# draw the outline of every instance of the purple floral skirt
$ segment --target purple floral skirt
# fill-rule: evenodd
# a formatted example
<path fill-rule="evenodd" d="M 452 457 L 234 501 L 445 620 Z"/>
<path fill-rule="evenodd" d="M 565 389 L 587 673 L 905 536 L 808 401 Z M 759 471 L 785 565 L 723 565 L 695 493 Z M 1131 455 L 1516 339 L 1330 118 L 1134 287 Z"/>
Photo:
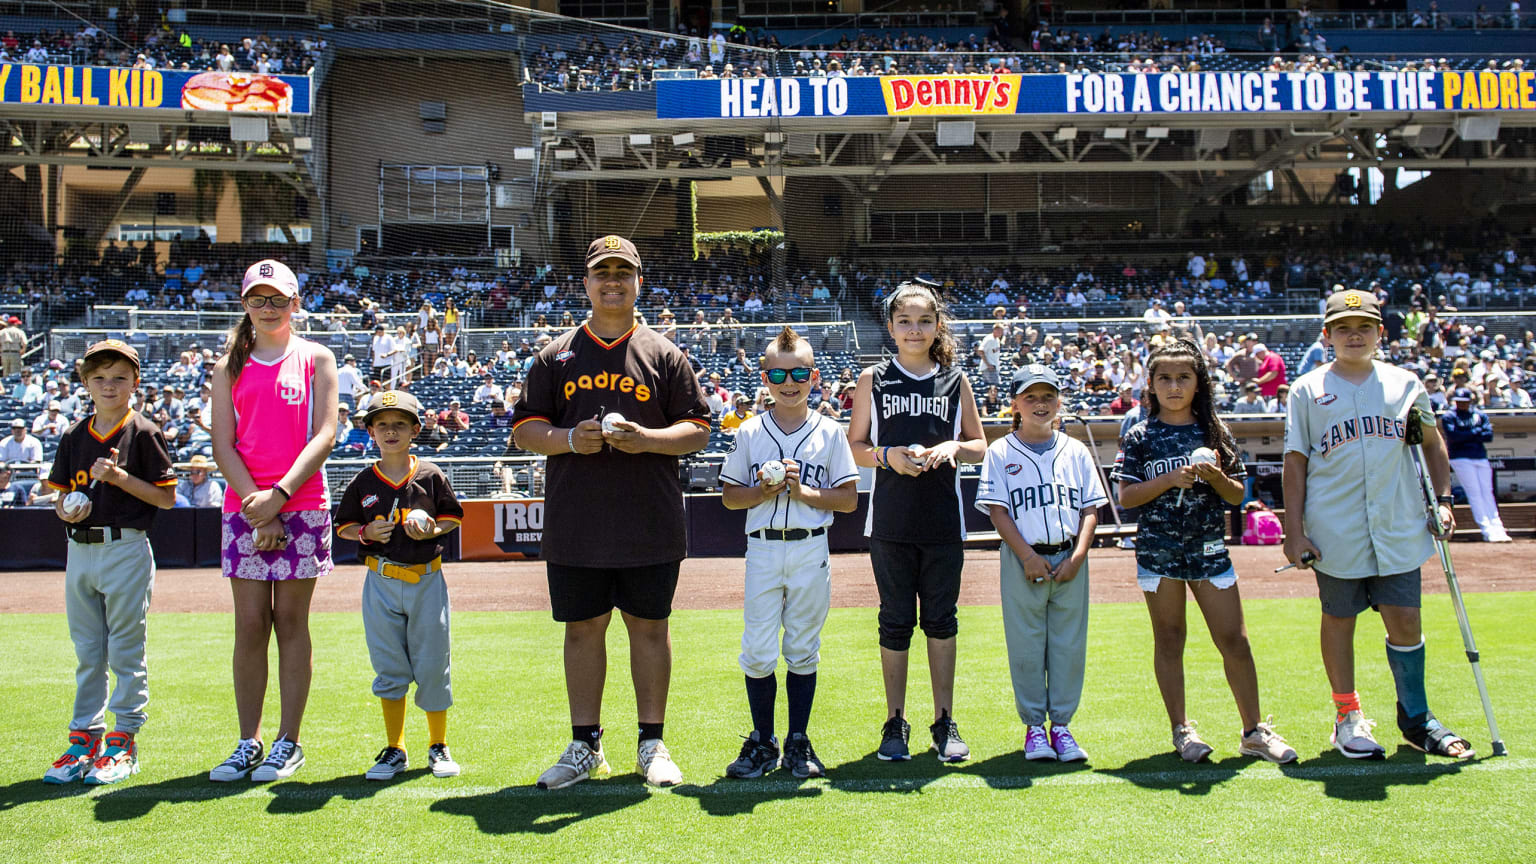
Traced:
<path fill-rule="evenodd" d="M 222 517 L 222 572 L 225 577 L 263 581 L 278 581 L 315 578 L 329 574 L 333 568 L 332 553 L 332 520 L 329 512 L 324 510 L 280 512 L 279 517 L 290 540 L 283 549 L 272 551 L 257 551 L 255 544 L 255 531 L 239 512 L 224 513 Z"/>

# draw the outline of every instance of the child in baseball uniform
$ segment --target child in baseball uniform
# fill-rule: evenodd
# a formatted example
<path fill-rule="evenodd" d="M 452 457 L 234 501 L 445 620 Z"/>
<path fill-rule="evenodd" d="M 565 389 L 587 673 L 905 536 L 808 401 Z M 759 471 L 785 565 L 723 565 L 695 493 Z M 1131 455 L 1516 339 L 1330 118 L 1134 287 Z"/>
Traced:
<path fill-rule="evenodd" d="M 1421 564 L 1434 553 L 1434 539 L 1446 539 L 1453 529 L 1447 449 L 1432 417 L 1421 424 L 1426 468 L 1438 498 L 1438 520 L 1445 533 L 1433 536 L 1423 501 L 1423 490 L 1405 439 L 1413 412 L 1430 412 L 1430 400 L 1415 373 L 1374 359 L 1383 333 L 1379 301 L 1372 293 L 1343 289 L 1327 297 L 1323 322 L 1337 359 L 1302 376 L 1293 386 L 1288 403 L 1284 467 L 1286 557 L 1301 569 L 1314 569 L 1322 607 L 1321 650 L 1336 707 L 1333 744 L 1347 758 L 1384 758 L 1385 751 L 1372 734 L 1373 722 L 1364 717 L 1354 679 L 1354 635 L 1357 615 L 1372 607 L 1380 613 L 1386 632 L 1385 654 L 1396 685 L 1398 726 L 1406 742 L 1415 749 L 1442 757 L 1469 758 L 1475 754 L 1471 744 L 1442 725 L 1428 707 L 1425 685 L 1425 648 L 1421 630 Z"/>
<path fill-rule="evenodd" d="M 410 455 L 411 442 L 421 429 L 421 406 L 413 394 L 388 390 L 363 415 L 367 428 L 381 455 L 373 465 L 359 472 L 343 493 L 337 513 L 337 535 L 358 542 L 367 569 L 362 598 L 364 630 L 375 677 L 372 688 L 381 701 L 387 742 L 366 774 L 368 780 L 392 780 L 408 767 L 405 737 L 406 692 L 413 681 L 416 685 L 416 703 L 427 715 L 429 733 L 428 764 L 435 777 L 457 776 L 461 770 L 449 752 L 446 739 L 447 710 L 451 706 L 449 600 L 442 567 L 443 536 L 460 527 L 464 512 L 444 472 L 435 464 Z"/>
<path fill-rule="evenodd" d="M 1239 752 L 1278 763 L 1294 762 L 1298 754 L 1262 719 L 1255 666 L 1245 627 L 1237 579 L 1226 545 L 1226 505 L 1237 505 L 1243 500 L 1245 471 L 1229 428 L 1215 413 L 1211 382 L 1201 348 L 1188 338 L 1168 341 L 1149 358 L 1149 384 L 1143 395 L 1148 418 L 1127 432 L 1115 468 L 1121 507 L 1140 507 L 1136 540 L 1137 582 L 1145 596 L 1154 636 L 1154 671 L 1172 729 L 1173 747 L 1186 762 L 1204 761 L 1213 749 L 1199 737 L 1186 713 L 1183 661 L 1186 627 L 1186 589 L 1194 596 L 1222 658 L 1242 723 Z"/>
<path fill-rule="evenodd" d="M 1084 761 L 1089 757 L 1068 729 L 1080 702 L 1084 680 L 1089 605 L 1087 556 L 1097 527 L 1097 508 L 1108 501 L 1097 468 L 1085 445 L 1053 428 L 1060 405 L 1060 382 L 1050 367 L 1031 363 L 1016 372 L 1011 383 L 1013 431 L 989 445 L 974 505 L 988 515 L 1002 538 L 1000 581 L 1005 636 L 1016 708 L 1026 727 L 1026 760 Z"/>
<path fill-rule="evenodd" d="M 155 564 L 147 534 L 156 511 L 174 506 L 176 480 L 167 443 L 156 424 L 129 408 L 129 399 L 140 381 L 137 350 L 119 340 L 107 340 L 88 347 L 79 371 L 94 404 L 94 412 L 63 433 L 46 484 L 60 494 L 54 501 L 55 512 L 65 523 L 69 539 L 66 568 L 66 614 L 77 657 L 75 704 L 68 734 L 69 747 L 43 775 L 46 782 L 60 784 L 82 779 L 91 786 L 116 783 L 139 771 L 136 736 L 144 721 L 147 701 L 146 618 L 154 582 Z M 115 715 L 115 730 L 103 736 L 107 708 Z M 108 669 L 116 676 L 116 686 L 108 696 Z"/>
<path fill-rule="evenodd" d="M 724 505 L 730 509 L 746 509 L 747 550 L 745 568 L 744 627 L 739 665 L 744 674 L 753 728 L 726 774 L 736 778 L 758 778 L 780 764 L 779 739 L 773 734 L 780 641 L 787 668 L 788 723 L 781 764 L 798 778 L 823 776 L 824 768 L 806 734 L 816 687 L 821 630 L 830 606 L 830 588 L 827 533 L 835 512 L 853 512 L 857 506 L 857 468 L 843 428 L 833 419 L 808 409 L 807 396 L 819 380 L 811 345 L 786 326 L 764 352 L 762 381 L 776 400 L 771 410 L 743 421 L 722 469 Z"/>

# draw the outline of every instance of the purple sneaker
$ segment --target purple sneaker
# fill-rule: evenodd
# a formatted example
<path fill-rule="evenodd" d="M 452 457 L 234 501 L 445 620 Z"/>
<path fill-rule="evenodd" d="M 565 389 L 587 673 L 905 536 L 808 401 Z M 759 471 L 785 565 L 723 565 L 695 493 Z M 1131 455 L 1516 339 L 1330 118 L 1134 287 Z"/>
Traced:
<path fill-rule="evenodd" d="M 1064 762 L 1087 761 L 1088 755 L 1078 744 L 1066 726 L 1053 726 L 1051 732 L 1052 739 L 1051 743 L 1058 760 Z"/>
<path fill-rule="evenodd" d="M 1025 758 L 1031 761 L 1056 761 L 1057 753 L 1052 747 L 1048 734 L 1043 726 L 1028 726 L 1026 735 Z"/>

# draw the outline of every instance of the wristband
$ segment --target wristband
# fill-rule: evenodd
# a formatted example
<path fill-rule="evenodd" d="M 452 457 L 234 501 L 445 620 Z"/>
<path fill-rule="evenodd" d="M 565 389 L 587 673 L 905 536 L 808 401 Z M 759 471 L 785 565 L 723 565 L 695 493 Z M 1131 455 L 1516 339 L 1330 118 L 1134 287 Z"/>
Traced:
<path fill-rule="evenodd" d="M 877 455 L 877 463 L 882 467 L 889 469 L 890 467 L 888 459 L 888 454 L 889 446 L 879 448 Z"/>
<path fill-rule="evenodd" d="M 282 495 L 285 502 L 291 499 L 291 496 L 278 482 L 271 485 L 270 489 Z"/>
<path fill-rule="evenodd" d="M 573 438 L 574 434 L 574 426 L 568 430 L 567 442 L 571 453 L 575 453 L 577 452 L 575 447 Z"/>

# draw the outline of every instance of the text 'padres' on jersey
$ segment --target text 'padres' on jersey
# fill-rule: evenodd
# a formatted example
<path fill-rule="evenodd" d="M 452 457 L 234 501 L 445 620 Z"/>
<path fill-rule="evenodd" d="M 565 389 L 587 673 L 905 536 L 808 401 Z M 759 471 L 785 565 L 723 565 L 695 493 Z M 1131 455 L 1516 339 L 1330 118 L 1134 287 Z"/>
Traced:
<path fill-rule="evenodd" d="M 557 564 L 585 567 L 635 567 L 681 560 L 687 554 L 683 505 L 675 456 L 653 453 L 627 454 L 606 446 L 594 455 L 563 453 L 547 457 L 547 493 L 541 557 Z M 600 338 L 585 324 L 559 336 L 537 354 L 514 412 L 513 428 L 540 419 L 558 428 L 573 428 L 580 422 L 616 412 L 645 428 L 659 429 L 687 421 L 709 429 L 711 413 L 695 374 L 677 346 L 649 327 L 637 326 L 611 342 Z"/>
<path fill-rule="evenodd" d="M 992 504 L 1003 506 L 1027 543 L 1034 545 L 1060 544 L 1076 537 L 1081 524 L 1081 510 L 1107 504 L 1107 497 L 1091 455 L 1084 444 L 1059 432 L 1053 432 L 1049 448 L 1043 452 L 1036 452 L 1011 433 L 992 442 L 987 449 L 974 506 L 983 513 L 989 513 Z"/>
<path fill-rule="evenodd" d="M 925 375 L 914 375 L 892 358 L 872 367 L 870 442 L 875 446 L 908 446 L 916 443 L 928 447 L 960 437 L 963 372 L 954 367 L 938 366 Z M 865 534 L 872 538 L 905 543 L 954 543 L 966 538 L 958 469 L 942 463 L 916 476 L 905 476 L 891 470 L 877 470 L 867 513 Z"/>
<path fill-rule="evenodd" d="M 783 430 L 769 412 L 746 419 L 740 428 L 722 469 L 721 478 L 724 482 L 747 487 L 762 485 L 757 473 L 764 462 L 792 460 L 800 466 L 800 484 L 812 488 L 834 488 L 857 478 L 858 472 L 845 431 L 839 423 L 813 411 L 799 427 L 790 431 Z M 766 528 L 785 530 L 797 528 L 812 529 L 829 525 L 835 516 L 831 511 L 792 501 L 786 492 L 748 509 L 745 529 L 748 534 Z"/>
<path fill-rule="evenodd" d="M 441 537 L 415 541 L 402 527 L 407 514 L 414 509 L 423 510 L 440 522 L 462 523 L 463 509 L 441 468 L 434 463 L 412 457 L 411 470 L 399 484 L 390 481 L 379 469 L 377 463 L 359 472 L 344 491 L 336 515 L 336 531 L 352 525 L 366 526 L 370 521 L 391 520 L 397 525 L 386 543 L 361 543 L 361 554 L 376 554 L 402 564 L 421 564 L 430 562 L 443 554 L 445 546 Z"/>
<path fill-rule="evenodd" d="M 92 489 L 89 471 L 98 458 L 112 458 L 111 449 L 118 449 L 117 464 L 131 475 L 159 487 L 174 487 L 177 482 L 167 443 L 158 425 L 130 409 L 116 427 L 101 436 L 91 427 L 93 414 L 77 422 L 61 437 L 47 484 L 62 493 L 81 491 L 91 499 L 92 507 L 89 516 L 74 527 L 111 527 L 145 530 L 150 528 L 157 508 L 115 485 L 99 482 Z"/>
<path fill-rule="evenodd" d="M 1404 438 L 1410 408 L 1430 411 L 1429 397 L 1414 372 L 1374 361 L 1372 374 L 1357 386 L 1333 372 L 1331 363 L 1310 372 L 1295 383 L 1288 401 L 1285 450 L 1307 456 L 1304 531 L 1322 554 L 1315 569 L 1338 578 L 1361 578 L 1402 573 L 1418 568 L 1434 551 L 1418 476 Z"/>
<path fill-rule="evenodd" d="M 1201 580 L 1222 575 L 1233 567 L 1225 542 L 1227 530 L 1226 503 L 1206 481 L 1198 480 L 1187 490 L 1169 489 L 1138 508 L 1136 546 L 1137 567 L 1161 576 L 1182 580 Z M 1206 445 L 1205 434 L 1198 424 L 1171 425 L 1154 418 L 1137 424 L 1126 434 L 1112 476 L 1128 484 L 1142 483 L 1189 465 L 1189 453 Z M 1227 476 L 1240 479 L 1247 475 L 1244 466 L 1236 458 L 1220 466 Z"/>

